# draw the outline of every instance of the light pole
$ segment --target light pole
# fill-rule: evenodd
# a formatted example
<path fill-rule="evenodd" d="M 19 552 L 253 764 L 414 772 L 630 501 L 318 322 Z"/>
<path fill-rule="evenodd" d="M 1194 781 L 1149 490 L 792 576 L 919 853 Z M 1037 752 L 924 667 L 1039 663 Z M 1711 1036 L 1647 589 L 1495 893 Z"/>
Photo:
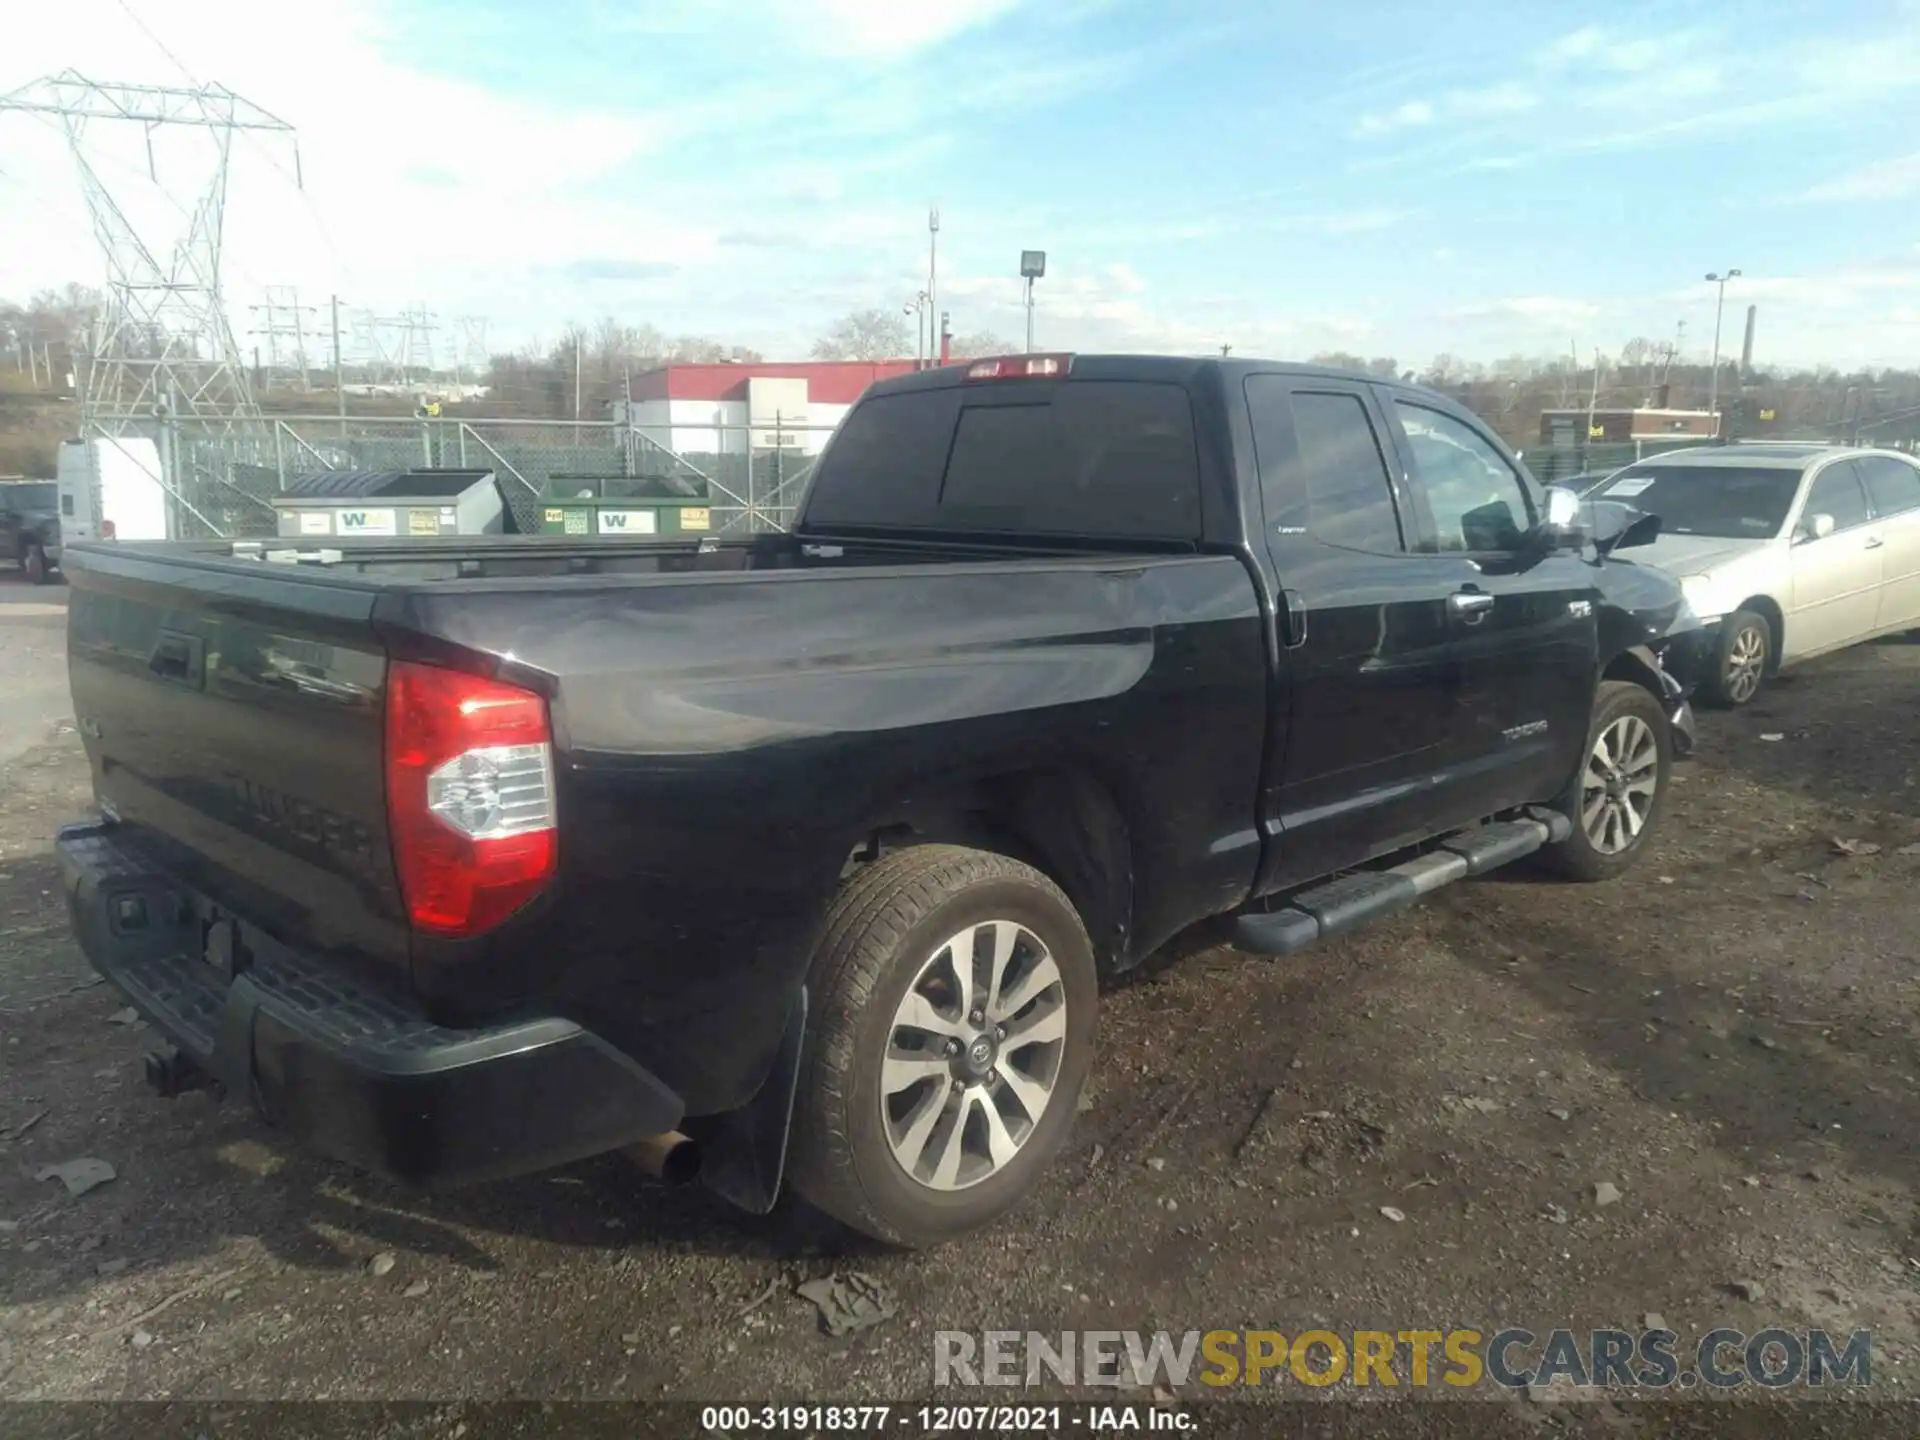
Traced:
<path fill-rule="evenodd" d="M 1714 418 L 1714 439 L 1720 438 L 1717 397 L 1718 393 L 1718 361 L 1725 287 L 1728 281 L 1741 275 L 1742 271 L 1737 268 L 1729 268 L 1721 273 L 1708 273 L 1705 277 L 1706 281 L 1717 284 L 1716 314 L 1710 383 L 1710 412 Z"/>
<path fill-rule="evenodd" d="M 903 313 L 914 317 L 916 322 L 916 369 L 923 368 L 926 349 L 927 310 L 930 298 L 927 291 L 921 289 L 911 301 L 903 307 Z"/>
<path fill-rule="evenodd" d="M 936 205 L 929 210 L 928 222 L 929 242 L 929 276 L 927 288 L 927 308 L 930 317 L 937 322 L 937 238 L 940 226 L 940 214 Z M 931 356 L 937 343 L 930 333 L 928 348 Z"/>
<path fill-rule="evenodd" d="M 1033 324 L 1034 320 L 1034 281 L 1045 276 L 1046 256 L 1044 251 L 1022 250 L 1020 262 L 1020 273 L 1025 282 L 1026 340 L 1024 353 L 1032 355 L 1034 348 Z"/>

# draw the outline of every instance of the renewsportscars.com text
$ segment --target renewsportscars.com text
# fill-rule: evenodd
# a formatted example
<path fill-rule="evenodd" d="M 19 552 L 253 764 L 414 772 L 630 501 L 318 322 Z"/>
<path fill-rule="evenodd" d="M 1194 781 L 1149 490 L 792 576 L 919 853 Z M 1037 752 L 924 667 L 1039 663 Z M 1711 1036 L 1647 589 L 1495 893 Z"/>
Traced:
<path fill-rule="evenodd" d="M 1715 1329 L 1685 1344 L 1674 1330 L 1554 1330 L 1540 1334 L 1516 1326 L 1491 1333 L 1468 1329 L 1334 1332 L 1316 1329 L 1289 1334 L 1276 1330 L 1018 1332 L 935 1332 L 934 1383 L 938 1386 L 1107 1385 L 1228 1387 L 1295 1384 L 1318 1388 L 1344 1383 L 1358 1388 L 1570 1385 L 1665 1390 L 1863 1386 L 1872 1382 L 1872 1332 Z"/>

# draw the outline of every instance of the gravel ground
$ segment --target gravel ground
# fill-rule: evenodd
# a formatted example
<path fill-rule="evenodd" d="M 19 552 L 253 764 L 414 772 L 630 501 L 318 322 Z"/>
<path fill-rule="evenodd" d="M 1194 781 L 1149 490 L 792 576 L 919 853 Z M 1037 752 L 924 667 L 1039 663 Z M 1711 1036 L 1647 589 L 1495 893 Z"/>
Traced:
<path fill-rule="evenodd" d="M 1010 1222 L 933 1254 L 894 1254 L 849 1239 L 796 1205 L 754 1220 L 697 1191 L 653 1188 L 615 1158 L 556 1174 L 423 1199 L 302 1154 L 235 1105 L 153 1098 L 139 1076 L 153 1033 L 121 1019 L 68 937 L 48 837 L 89 800 L 83 759 L 71 732 L 38 737 L 0 767 L 0 1394 L 25 1399 L 898 1399 L 928 1396 L 934 1330 L 1267 1327 L 1298 1330 L 1638 1327 L 1649 1311 L 1687 1338 L 1717 1326 L 1872 1329 L 1876 1398 L 1920 1397 L 1916 976 L 1920 971 L 1920 645 L 1883 642 L 1805 667 L 1740 715 L 1703 715 L 1701 756 L 1681 768 L 1663 836 L 1630 880 L 1566 888 L 1516 875 L 1453 888 L 1418 910 L 1287 963 L 1248 959 L 1205 930 L 1106 996 L 1093 1094 L 1061 1164 Z M 1417 1406 L 1421 1434 L 1726 1433 L 1775 1429 L 1774 1404 L 1566 1407 L 1509 1396 L 1498 1403 Z M 831 1340 L 795 1284 L 851 1269 L 889 1288 L 898 1314 L 850 1340 Z M 1831 1433 L 1894 1434 L 1861 1404 L 1804 1401 L 1792 1418 Z M 117 1178 L 78 1198 L 35 1173 L 78 1156 L 108 1161 Z M 1379 1405 L 1306 1406 L 1354 1433 L 1382 1433 Z"/>

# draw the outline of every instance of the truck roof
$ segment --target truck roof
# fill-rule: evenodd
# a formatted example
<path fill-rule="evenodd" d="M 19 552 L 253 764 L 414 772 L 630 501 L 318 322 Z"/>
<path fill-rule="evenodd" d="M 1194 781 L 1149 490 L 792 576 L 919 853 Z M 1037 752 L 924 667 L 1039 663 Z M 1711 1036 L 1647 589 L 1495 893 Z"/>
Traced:
<path fill-rule="evenodd" d="M 1069 378 L 1148 381 L 1184 384 L 1205 373 L 1217 373 L 1229 379 L 1255 373 L 1283 373 L 1351 382 L 1378 384 L 1409 391 L 1422 390 L 1392 377 L 1377 376 L 1337 367 L 1299 362 L 1280 362 L 1238 357 L 1204 357 L 1139 354 L 1070 354 L 1063 352 L 1038 352 L 1033 356 L 980 357 L 877 381 L 867 393 L 871 395 L 944 388 L 970 383 L 969 370 L 985 361 L 1054 358 L 1069 363 Z"/>

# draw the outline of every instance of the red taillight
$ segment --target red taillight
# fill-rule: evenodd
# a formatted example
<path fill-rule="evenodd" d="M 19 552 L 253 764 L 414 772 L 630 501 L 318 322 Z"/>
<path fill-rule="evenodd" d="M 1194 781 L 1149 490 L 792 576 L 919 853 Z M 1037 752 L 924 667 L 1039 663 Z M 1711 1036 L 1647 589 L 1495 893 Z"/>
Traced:
<path fill-rule="evenodd" d="M 390 832 L 403 897 L 415 930 L 449 936 L 471 936 L 490 928 L 529 901 L 549 883 L 557 868 L 556 814 L 550 727 L 544 698 L 526 689 L 441 668 L 396 660 L 389 669 L 386 716 L 386 778 Z"/>
<path fill-rule="evenodd" d="M 102 539 L 111 540 L 116 538 L 116 529 L 115 522 L 107 518 L 100 523 L 100 535 Z"/>
<path fill-rule="evenodd" d="M 1072 355 L 1025 355 L 978 360 L 968 366 L 965 377 L 969 381 L 1027 378 L 1059 378 L 1068 374 L 1071 368 Z"/>

